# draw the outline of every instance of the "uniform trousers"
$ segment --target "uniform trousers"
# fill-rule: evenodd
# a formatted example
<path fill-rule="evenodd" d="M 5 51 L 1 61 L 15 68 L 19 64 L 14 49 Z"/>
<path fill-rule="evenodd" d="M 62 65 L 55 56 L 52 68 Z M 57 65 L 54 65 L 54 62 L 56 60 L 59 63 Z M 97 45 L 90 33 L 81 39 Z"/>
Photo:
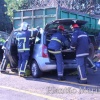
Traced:
<path fill-rule="evenodd" d="M 86 69 L 87 56 L 84 56 L 80 57 L 76 57 L 77 65 L 79 67 L 77 67 L 80 80 L 85 81 L 87 80 Z"/>
<path fill-rule="evenodd" d="M 28 62 L 29 56 L 29 51 L 26 51 L 22 52 L 18 52 L 18 59 L 19 57 L 18 61 L 18 65 L 19 73 L 22 74 L 20 73 L 25 73 L 26 67 Z"/>

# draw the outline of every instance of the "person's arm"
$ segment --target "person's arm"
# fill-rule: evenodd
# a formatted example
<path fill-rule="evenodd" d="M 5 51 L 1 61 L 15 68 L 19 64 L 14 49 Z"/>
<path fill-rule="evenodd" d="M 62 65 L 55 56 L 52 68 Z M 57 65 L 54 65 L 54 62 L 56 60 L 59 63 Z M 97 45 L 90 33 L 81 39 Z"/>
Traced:
<path fill-rule="evenodd" d="M 17 45 L 18 41 L 18 35 L 17 37 L 18 32 L 19 32 L 21 31 L 17 31 L 15 32 L 14 32 L 12 36 L 12 40 L 11 40 L 13 44 Z"/>
<path fill-rule="evenodd" d="M 14 35 L 14 44 L 16 44 L 17 46 L 18 42 L 18 37 L 16 32 Z"/>
<path fill-rule="evenodd" d="M 30 45 L 35 43 L 36 39 L 36 37 L 39 36 L 37 35 L 41 33 L 36 29 L 35 29 L 31 32 L 29 33 L 31 34 L 29 39 L 30 41 Z"/>
<path fill-rule="evenodd" d="M 77 32 L 73 32 L 72 38 L 71 39 L 71 43 L 70 48 L 73 50 L 75 50 L 77 45 L 78 33 Z"/>
<path fill-rule="evenodd" d="M 70 46 L 69 41 L 67 40 L 65 36 L 62 35 L 62 39 L 63 45 L 65 45 L 68 49 Z"/>

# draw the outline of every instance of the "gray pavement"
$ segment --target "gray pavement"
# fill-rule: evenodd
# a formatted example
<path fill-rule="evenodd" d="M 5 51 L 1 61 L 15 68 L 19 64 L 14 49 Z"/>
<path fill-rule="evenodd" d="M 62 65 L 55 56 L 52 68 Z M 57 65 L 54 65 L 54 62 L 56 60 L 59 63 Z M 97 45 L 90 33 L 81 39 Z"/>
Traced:
<path fill-rule="evenodd" d="M 87 72 L 88 78 L 88 83 L 87 85 L 83 84 L 79 84 L 77 81 L 76 75 L 69 75 L 69 71 L 66 72 L 66 80 L 64 81 L 58 81 L 56 76 L 56 72 L 45 73 L 42 78 L 36 79 L 31 77 L 25 78 L 20 77 L 15 73 L 5 74 L 1 74 L 0 72 L 0 100 L 99 100 L 100 96 L 100 86 L 99 88 L 100 82 L 100 69 L 95 73 L 90 69 L 89 68 Z"/>
<path fill-rule="evenodd" d="M 46 100 L 46 99 L 39 97 L 37 97 L 37 96 L 25 93 L 20 93 L 13 90 L 3 89 L 5 88 L 0 88 L 0 100 Z"/>

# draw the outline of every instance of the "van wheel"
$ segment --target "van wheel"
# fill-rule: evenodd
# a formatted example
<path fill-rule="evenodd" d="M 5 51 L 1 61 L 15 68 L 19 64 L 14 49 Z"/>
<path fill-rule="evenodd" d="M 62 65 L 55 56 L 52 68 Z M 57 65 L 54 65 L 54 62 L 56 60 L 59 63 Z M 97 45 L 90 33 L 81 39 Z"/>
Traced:
<path fill-rule="evenodd" d="M 42 76 L 42 71 L 40 70 L 38 65 L 36 61 L 33 61 L 31 68 L 31 72 L 33 77 L 36 78 L 38 78 Z"/>

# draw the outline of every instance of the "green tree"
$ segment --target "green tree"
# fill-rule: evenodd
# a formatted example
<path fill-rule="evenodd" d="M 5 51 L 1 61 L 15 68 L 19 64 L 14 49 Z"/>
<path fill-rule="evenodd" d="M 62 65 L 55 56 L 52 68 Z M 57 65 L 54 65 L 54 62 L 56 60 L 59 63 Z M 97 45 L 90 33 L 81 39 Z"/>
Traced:
<path fill-rule="evenodd" d="M 11 24 L 9 16 L 7 15 L 7 11 L 6 2 L 4 0 L 0 0 L 0 31 L 7 31 L 7 33 L 9 29 L 10 31 L 12 27 L 12 24 Z"/>
<path fill-rule="evenodd" d="M 11 21 L 13 16 L 13 11 L 16 10 L 20 9 L 24 1 L 27 1 L 25 0 L 5 0 L 5 1 L 7 5 L 7 14 L 11 17 Z"/>
<path fill-rule="evenodd" d="M 13 12 L 14 10 L 24 9 L 22 8 L 24 4 L 26 4 L 29 0 L 1 0 L 0 3 L 2 3 L 5 2 L 4 6 L 6 8 L 6 11 L 5 14 L 7 15 L 5 16 L 7 18 L 9 16 L 10 20 L 9 21 L 7 21 L 7 23 L 9 22 L 9 25 L 7 24 L 4 25 L 7 26 L 6 28 L 7 28 L 7 30 L 11 31 L 13 27 L 13 24 L 12 23 L 13 23 Z M 4 19 L 3 17 L 2 19 Z M 8 27 L 8 26 L 10 26 Z M 9 27 L 11 27 L 9 28 Z M 7 19 L 6 19 L 7 20 Z M 4 29 L 5 30 L 5 29 Z"/>
<path fill-rule="evenodd" d="M 13 11 L 15 10 L 26 9 L 33 8 L 31 7 L 35 5 L 33 4 L 37 5 L 35 4 L 40 0 L 5 0 L 7 8 L 7 16 L 8 14 L 11 18 L 12 21 L 13 15 Z"/>

